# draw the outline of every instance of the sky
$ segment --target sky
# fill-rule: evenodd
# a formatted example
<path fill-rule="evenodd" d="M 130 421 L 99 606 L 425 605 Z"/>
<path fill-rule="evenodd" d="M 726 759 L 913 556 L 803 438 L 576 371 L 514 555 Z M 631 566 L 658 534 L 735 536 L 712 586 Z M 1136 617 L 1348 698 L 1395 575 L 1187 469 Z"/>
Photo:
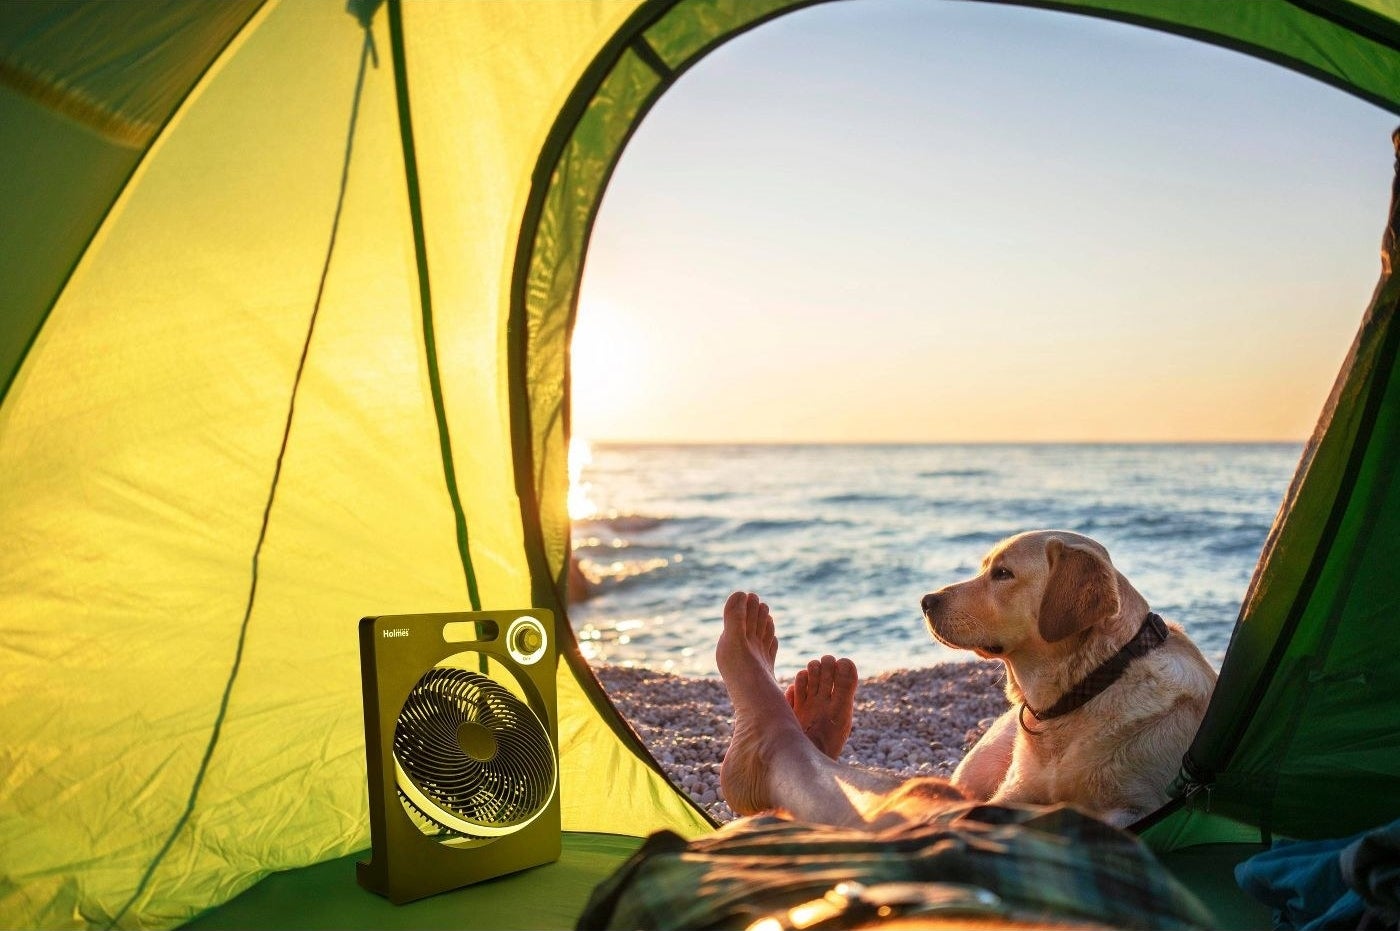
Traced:
<path fill-rule="evenodd" d="M 587 256 L 573 344 L 573 435 L 592 441 L 733 442 L 951 442 L 1300 440 L 1310 433 L 1374 288 L 1395 156 L 1389 138 L 1400 118 L 1318 81 L 1236 52 L 1145 29 L 1062 13 L 940 0 L 860 0 L 811 6 L 735 38 L 692 68 L 656 103 L 625 150 L 603 199 Z"/>

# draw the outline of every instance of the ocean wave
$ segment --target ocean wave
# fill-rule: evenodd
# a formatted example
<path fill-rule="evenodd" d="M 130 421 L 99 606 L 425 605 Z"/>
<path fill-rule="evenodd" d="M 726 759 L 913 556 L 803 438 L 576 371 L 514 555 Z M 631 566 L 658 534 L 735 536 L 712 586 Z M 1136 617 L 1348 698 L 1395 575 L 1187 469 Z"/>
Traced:
<path fill-rule="evenodd" d="M 831 557 L 821 559 L 813 563 L 793 566 L 789 576 L 795 584 L 810 584 L 826 582 L 835 577 L 850 571 L 851 561 L 844 557 Z"/>
<path fill-rule="evenodd" d="M 1239 527 L 1222 532 L 1203 544 L 1204 550 L 1214 555 L 1234 557 L 1239 556 L 1257 556 L 1262 549 L 1271 525 L 1258 524 Z"/>
<path fill-rule="evenodd" d="M 900 503 L 924 500 L 916 496 L 869 492 L 850 492 L 824 496 L 814 499 L 817 504 L 877 504 Z"/>
<path fill-rule="evenodd" d="M 612 514 L 576 520 L 572 524 L 575 538 L 595 537 L 610 533 L 614 535 L 639 534 L 662 529 L 695 532 L 713 528 L 724 523 L 720 519 L 706 516 L 666 517 L 643 514 Z"/>
<path fill-rule="evenodd" d="M 923 471 L 916 473 L 916 477 L 925 479 L 938 478 L 978 478 L 989 477 L 996 474 L 993 470 L 980 468 L 965 468 L 961 469 L 940 469 Z"/>
<path fill-rule="evenodd" d="M 1178 541 L 1191 541 L 1218 553 L 1237 553 L 1241 546 L 1259 548 L 1269 529 L 1267 524 L 1256 522 L 1241 522 L 1238 514 L 1216 509 L 1185 510 L 1168 512 L 1128 507 L 1101 508 L 1077 522 L 1072 528 L 1089 536 L 1111 532 L 1129 539 L 1167 542 Z"/>
<path fill-rule="evenodd" d="M 625 514 L 593 519 L 592 522 L 618 533 L 630 533 L 643 532 L 657 528 L 666 522 L 665 518 L 636 514 Z"/>
<path fill-rule="evenodd" d="M 970 531 L 950 535 L 942 538 L 944 543 L 975 545 L 987 547 L 1020 531 L 988 530 L 984 531 Z"/>
<path fill-rule="evenodd" d="M 821 518 L 752 518 L 738 523 L 732 527 L 732 534 L 741 535 L 794 531 L 802 531 L 824 527 L 852 526 L 850 521 Z"/>
<path fill-rule="evenodd" d="M 966 491 L 961 496 L 949 496 L 938 503 L 939 508 L 955 514 L 979 516 L 985 523 L 1007 525 L 1014 524 L 1020 530 L 1051 526 L 1063 526 L 1084 510 L 1068 505 L 1061 499 L 1043 496 L 1017 496 L 1005 493 L 985 494 L 974 491 Z M 1029 519 L 1032 523 L 1025 523 Z"/>
<path fill-rule="evenodd" d="M 1078 532 L 1090 536 L 1114 534 L 1124 539 L 1164 542 L 1190 539 L 1210 531 L 1185 515 L 1143 514 L 1139 513 L 1110 517 L 1096 515 L 1085 518 L 1071 528 Z"/>

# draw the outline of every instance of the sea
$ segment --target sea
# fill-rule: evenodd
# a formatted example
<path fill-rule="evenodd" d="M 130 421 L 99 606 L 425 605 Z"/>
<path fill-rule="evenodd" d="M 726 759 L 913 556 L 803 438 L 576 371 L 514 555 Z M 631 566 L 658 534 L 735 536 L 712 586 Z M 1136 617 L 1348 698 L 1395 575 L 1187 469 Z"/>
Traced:
<path fill-rule="evenodd" d="M 1107 547 L 1115 564 L 1161 615 L 1181 623 L 1218 669 L 1263 545 L 1302 451 L 1302 443 L 1191 444 L 765 445 L 683 445 L 587 444 L 577 440 L 571 450 L 573 552 L 592 594 L 570 604 L 569 616 L 589 661 L 640 666 L 687 675 L 715 675 L 713 655 L 724 600 L 734 589 L 758 592 L 771 607 L 780 638 L 779 675 L 790 674 L 809 659 L 828 653 L 852 657 L 862 675 L 976 658 L 934 642 L 921 619 L 919 601 L 925 593 L 976 574 L 981 558 L 1000 538 L 1025 530 L 1053 527 L 1092 536 Z"/>

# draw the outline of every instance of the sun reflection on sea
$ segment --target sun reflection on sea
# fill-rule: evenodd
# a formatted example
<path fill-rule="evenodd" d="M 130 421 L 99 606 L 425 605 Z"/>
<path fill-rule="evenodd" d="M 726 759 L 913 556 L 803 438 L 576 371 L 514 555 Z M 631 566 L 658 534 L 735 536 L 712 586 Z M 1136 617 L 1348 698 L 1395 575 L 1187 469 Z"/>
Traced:
<path fill-rule="evenodd" d="M 634 644 L 634 636 L 643 636 L 656 631 L 659 619 L 646 620 L 631 618 L 602 624 L 585 624 L 576 634 L 581 655 L 591 663 L 603 663 L 631 667 L 642 665 L 664 672 L 688 670 L 696 650 L 691 647 L 680 647 L 674 651 L 679 658 L 659 658 L 655 645 Z"/>
<path fill-rule="evenodd" d="M 624 535 L 653 526 L 657 519 L 634 515 L 621 515 L 607 506 L 607 493 L 599 495 L 602 505 L 593 496 L 599 491 L 585 477 L 595 462 L 591 444 L 577 435 L 570 440 L 568 462 L 570 483 L 567 504 L 572 526 L 571 606 L 584 605 L 637 579 L 681 565 L 685 558 L 680 552 L 668 555 L 630 554 L 633 542 Z M 585 622 L 575 629 L 580 652 L 590 662 L 627 666 L 643 665 L 669 672 L 689 668 L 694 651 L 680 634 L 670 629 L 665 616 L 648 612 L 639 615 L 607 615 Z M 663 658 L 669 651 L 680 658 Z"/>

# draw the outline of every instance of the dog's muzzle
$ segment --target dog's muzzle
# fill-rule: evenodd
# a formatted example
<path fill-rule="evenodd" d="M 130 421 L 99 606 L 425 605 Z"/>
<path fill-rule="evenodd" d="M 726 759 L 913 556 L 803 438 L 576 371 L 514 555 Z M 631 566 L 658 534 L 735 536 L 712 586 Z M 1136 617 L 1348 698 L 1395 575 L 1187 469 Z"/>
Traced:
<path fill-rule="evenodd" d="M 939 593 L 935 592 L 923 596 L 920 603 L 923 617 L 929 630 L 935 638 L 941 640 L 935 619 L 937 612 L 943 599 Z"/>
<path fill-rule="evenodd" d="M 970 649 L 988 656 L 998 656 L 1004 652 L 1004 648 L 999 642 L 982 645 L 957 642 L 941 631 L 935 619 L 943 604 L 945 596 L 942 592 L 934 592 L 924 595 L 920 602 L 923 615 L 929 630 L 936 640 L 950 647 L 958 649 Z"/>

